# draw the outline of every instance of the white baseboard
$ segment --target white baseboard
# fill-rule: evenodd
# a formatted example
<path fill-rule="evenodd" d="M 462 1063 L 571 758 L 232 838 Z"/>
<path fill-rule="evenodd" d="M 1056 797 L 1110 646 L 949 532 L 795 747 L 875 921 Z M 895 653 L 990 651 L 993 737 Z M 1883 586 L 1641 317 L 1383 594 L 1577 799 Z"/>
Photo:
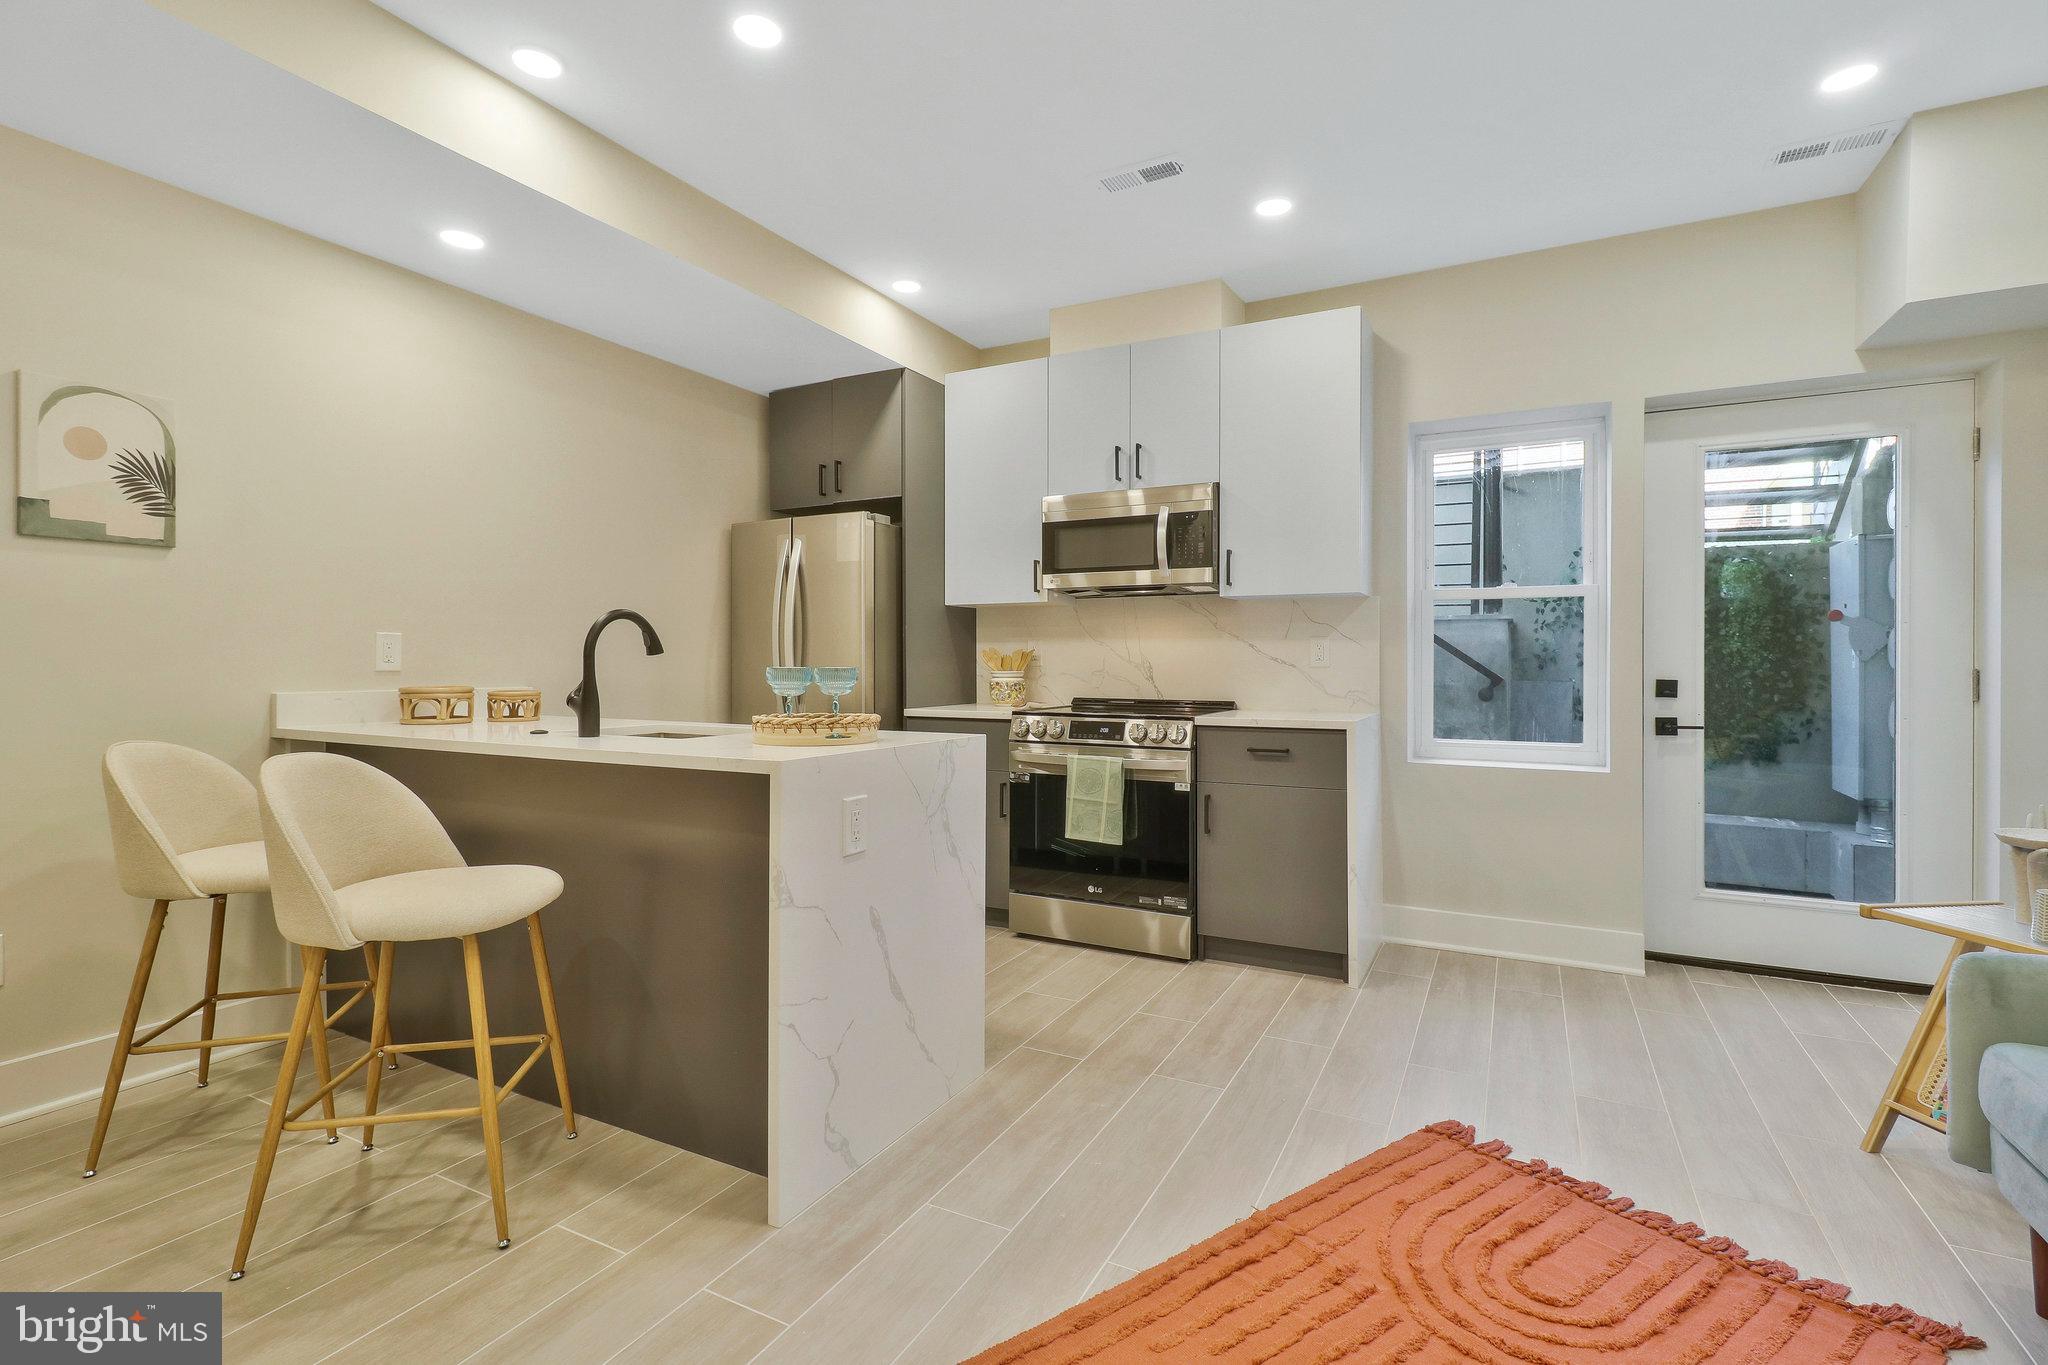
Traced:
<path fill-rule="evenodd" d="M 1639 975 L 1643 972 L 1644 937 L 1641 933 L 1386 903 L 1381 909 L 1386 942 Z"/>
<path fill-rule="evenodd" d="M 0 1125 L 12 1124 L 79 1101 L 95 1099 L 102 1093 L 115 1034 L 110 1033 L 0 1062 Z M 217 1008 L 215 1035 L 230 1036 L 282 1031 L 289 1025 L 296 1000 L 295 995 L 225 1002 Z M 197 1051 L 146 1055 L 130 1059 L 123 1078 L 123 1090 L 178 1073 L 197 1070 Z M 155 1041 L 168 1042 L 196 1040 L 199 1035 L 196 1015 Z M 265 1043 L 215 1050 L 216 1062 Z"/>

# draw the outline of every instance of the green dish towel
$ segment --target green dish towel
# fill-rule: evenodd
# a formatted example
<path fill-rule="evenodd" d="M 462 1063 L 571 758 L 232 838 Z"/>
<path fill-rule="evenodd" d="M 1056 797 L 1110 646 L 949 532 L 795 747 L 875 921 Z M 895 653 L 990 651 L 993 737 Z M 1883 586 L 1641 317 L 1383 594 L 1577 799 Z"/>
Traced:
<path fill-rule="evenodd" d="M 1114 757 L 1070 756 L 1067 761 L 1066 837 L 1096 844 L 1121 845 L 1124 840 L 1124 760 Z"/>

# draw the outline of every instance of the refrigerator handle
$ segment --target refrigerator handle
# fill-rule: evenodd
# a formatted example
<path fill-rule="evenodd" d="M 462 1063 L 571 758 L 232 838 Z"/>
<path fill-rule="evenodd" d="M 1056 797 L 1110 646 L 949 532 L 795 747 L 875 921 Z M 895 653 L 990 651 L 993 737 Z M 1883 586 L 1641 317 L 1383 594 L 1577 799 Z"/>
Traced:
<path fill-rule="evenodd" d="M 788 587 L 785 595 L 784 622 L 787 658 L 791 666 L 803 663 L 801 645 L 798 633 L 798 614 L 801 608 L 802 587 L 801 566 L 804 544 L 802 539 L 793 535 L 786 575 Z"/>
<path fill-rule="evenodd" d="M 771 608 L 770 651 L 770 663 L 775 666 L 783 666 L 786 662 L 783 652 L 783 627 L 785 598 L 790 550 L 790 540 L 784 539 L 781 558 L 778 564 Z"/>

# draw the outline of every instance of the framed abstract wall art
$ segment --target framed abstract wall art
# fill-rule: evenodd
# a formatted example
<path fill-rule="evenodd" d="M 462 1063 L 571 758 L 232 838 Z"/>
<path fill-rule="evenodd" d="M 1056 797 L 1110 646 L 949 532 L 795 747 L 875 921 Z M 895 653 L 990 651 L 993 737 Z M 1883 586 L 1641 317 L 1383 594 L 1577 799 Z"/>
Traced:
<path fill-rule="evenodd" d="M 169 406 L 161 400 L 80 382 L 57 381 L 24 371 L 18 374 L 18 469 L 17 530 L 24 535 L 172 548 L 176 534 L 176 453 Z"/>

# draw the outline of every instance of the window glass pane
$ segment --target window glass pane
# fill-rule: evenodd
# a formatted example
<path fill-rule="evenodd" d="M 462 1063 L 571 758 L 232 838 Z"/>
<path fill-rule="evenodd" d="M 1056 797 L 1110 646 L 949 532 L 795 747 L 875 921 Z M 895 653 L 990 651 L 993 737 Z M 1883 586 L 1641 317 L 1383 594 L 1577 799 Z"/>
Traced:
<path fill-rule="evenodd" d="M 1440 451 L 1434 457 L 1434 516 L 1433 581 L 1437 587 L 1574 584 L 1583 581 L 1582 480 L 1585 458 L 1584 442 L 1575 439 Z"/>
<path fill-rule="evenodd" d="M 1442 739 L 1578 744 L 1584 737 L 1584 597 L 1547 597 L 1509 600 L 1468 600 L 1436 603 L 1433 650 L 1434 735 Z"/>
<path fill-rule="evenodd" d="M 1708 452 L 1705 459 L 1704 536 L 1705 884 L 1714 887 L 1871 903 L 1894 899 L 1895 547 L 1896 437 L 1842 439 L 1763 450 Z"/>

